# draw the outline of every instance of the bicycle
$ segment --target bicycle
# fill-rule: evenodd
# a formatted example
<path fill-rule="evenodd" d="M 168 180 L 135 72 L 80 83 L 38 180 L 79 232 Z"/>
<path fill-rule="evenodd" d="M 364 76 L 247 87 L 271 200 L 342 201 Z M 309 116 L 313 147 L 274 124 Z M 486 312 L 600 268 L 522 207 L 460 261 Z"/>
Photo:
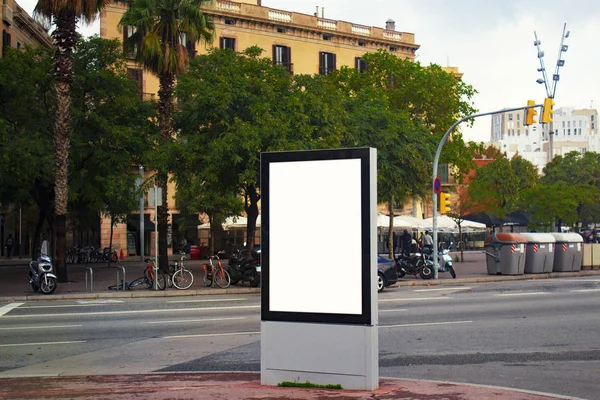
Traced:
<path fill-rule="evenodd" d="M 210 286 L 214 287 L 215 283 L 219 288 L 226 288 L 230 286 L 231 280 L 229 273 L 224 269 L 219 258 L 219 254 L 223 254 L 223 252 L 219 252 L 214 256 L 209 257 L 209 264 L 202 264 L 202 279 L 205 286 L 210 287 Z M 217 262 L 216 267 L 213 263 L 213 258 Z"/>
<path fill-rule="evenodd" d="M 176 288 L 181 290 L 185 290 L 191 287 L 194 281 L 194 277 L 191 271 L 186 268 L 184 264 L 184 260 L 186 259 L 185 254 L 182 254 L 180 262 L 176 261 L 170 265 L 169 272 L 167 276 L 167 281 L 169 287 L 175 286 Z"/>
<path fill-rule="evenodd" d="M 145 269 L 144 274 L 151 286 L 154 287 L 154 283 L 155 271 L 156 271 L 157 280 L 156 285 L 159 290 L 166 290 L 166 280 L 165 276 L 158 268 L 154 259 L 153 258 L 149 258 L 145 260 L 147 264 Z"/>

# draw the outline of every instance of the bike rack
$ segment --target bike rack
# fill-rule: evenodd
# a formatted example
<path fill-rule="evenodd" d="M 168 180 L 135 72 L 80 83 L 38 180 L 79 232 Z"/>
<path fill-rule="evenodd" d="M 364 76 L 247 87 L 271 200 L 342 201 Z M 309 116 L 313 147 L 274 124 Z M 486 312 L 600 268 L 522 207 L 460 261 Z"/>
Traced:
<path fill-rule="evenodd" d="M 116 282 L 117 290 L 125 290 L 126 274 L 125 267 L 121 266 L 114 266 L 112 267 L 116 269 Z M 120 275 L 119 270 L 123 271 L 122 272 L 122 282 L 120 285 L 119 281 L 119 277 Z"/>
<path fill-rule="evenodd" d="M 88 273 L 89 271 L 90 285 L 90 292 L 93 292 L 93 270 L 91 267 L 87 267 L 85 273 L 85 290 L 87 293 L 88 289 Z"/>

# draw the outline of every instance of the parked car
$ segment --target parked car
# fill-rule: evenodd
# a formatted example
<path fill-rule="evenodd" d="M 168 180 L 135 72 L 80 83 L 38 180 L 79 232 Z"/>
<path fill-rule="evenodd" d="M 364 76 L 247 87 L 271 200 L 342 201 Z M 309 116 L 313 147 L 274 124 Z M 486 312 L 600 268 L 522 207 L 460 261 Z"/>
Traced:
<path fill-rule="evenodd" d="M 396 266 L 394 260 L 389 260 L 386 256 L 380 255 L 378 257 L 378 280 L 377 282 L 378 292 L 383 292 L 384 288 L 394 284 L 398 281 L 398 275 L 396 270 Z"/>

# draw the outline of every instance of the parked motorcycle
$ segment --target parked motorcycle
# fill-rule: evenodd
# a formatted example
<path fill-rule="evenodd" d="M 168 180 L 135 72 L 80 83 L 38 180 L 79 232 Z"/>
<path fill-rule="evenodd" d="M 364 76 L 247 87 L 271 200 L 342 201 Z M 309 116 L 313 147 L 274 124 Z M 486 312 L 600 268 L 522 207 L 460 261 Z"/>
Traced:
<path fill-rule="evenodd" d="M 260 254 L 261 252 L 260 247 L 254 247 L 251 251 L 250 257 L 245 257 L 243 249 L 235 251 L 228 263 L 227 270 L 231 278 L 231 284 L 235 285 L 239 282 L 249 282 L 250 286 L 257 287 L 260 285 L 261 275 L 261 263 Z"/>
<path fill-rule="evenodd" d="M 57 278 L 53 271 L 53 266 L 50 257 L 46 255 L 42 255 L 35 261 L 32 260 L 29 264 L 29 281 L 34 292 L 40 291 L 44 294 L 51 294 L 57 289 Z"/>
<path fill-rule="evenodd" d="M 408 256 L 402 255 L 397 255 L 395 259 L 397 272 L 400 279 L 407 274 L 417 276 L 417 274 L 423 279 L 432 279 L 434 275 L 433 263 L 428 263 L 426 260 L 430 258 L 426 255 L 427 250 L 420 249 L 419 251 Z"/>
<path fill-rule="evenodd" d="M 440 267 L 437 272 L 450 272 L 451 276 L 455 279 L 456 277 L 456 273 L 453 267 L 453 262 L 448 249 L 444 249 L 439 252 L 439 254 L 438 258 Z"/>

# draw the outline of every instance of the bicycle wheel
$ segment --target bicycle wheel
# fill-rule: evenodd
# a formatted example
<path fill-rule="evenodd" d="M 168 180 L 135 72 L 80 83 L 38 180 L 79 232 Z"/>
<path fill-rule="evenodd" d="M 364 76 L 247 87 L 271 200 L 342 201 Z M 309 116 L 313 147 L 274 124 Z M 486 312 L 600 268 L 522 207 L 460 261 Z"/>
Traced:
<path fill-rule="evenodd" d="M 165 290 L 166 288 L 166 280 L 165 276 L 162 272 L 158 271 L 156 273 L 157 279 L 157 283 L 156 285 L 159 290 Z M 152 288 L 154 288 L 154 281 L 152 280 L 150 281 Z"/>
<path fill-rule="evenodd" d="M 194 279 L 193 275 L 190 270 L 184 269 L 180 269 L 175 272 L 172 277 L 172 283 L 176 288 L 181 290 L 185 290 L 191 287 L 193 283 Z"/>
<path fill-rule="evenodd" d="M 210 266 L 206 265 L 208 264 L 203 264 L 202 267 L 202 279 L 205 286 L 208 287 L 212 285 L 212 275 L 210 271 Z"/>
<path fill-rule="evenodd" d="M 214 273 L 215 284 L 221 288 L 225 288 L 229 287 L 231 280 L 230 276 L 228 272 L 221 268 L 218 268 Z"/>
<path fill-rule="evenodd" d="M 136 279 L 130 283 L 125 286 L 128 289 L 132 289 L 139 286 L 144 286 L 147 288 L 149 287 L 150 283 L 150 281 L 144 276 Z"/>

